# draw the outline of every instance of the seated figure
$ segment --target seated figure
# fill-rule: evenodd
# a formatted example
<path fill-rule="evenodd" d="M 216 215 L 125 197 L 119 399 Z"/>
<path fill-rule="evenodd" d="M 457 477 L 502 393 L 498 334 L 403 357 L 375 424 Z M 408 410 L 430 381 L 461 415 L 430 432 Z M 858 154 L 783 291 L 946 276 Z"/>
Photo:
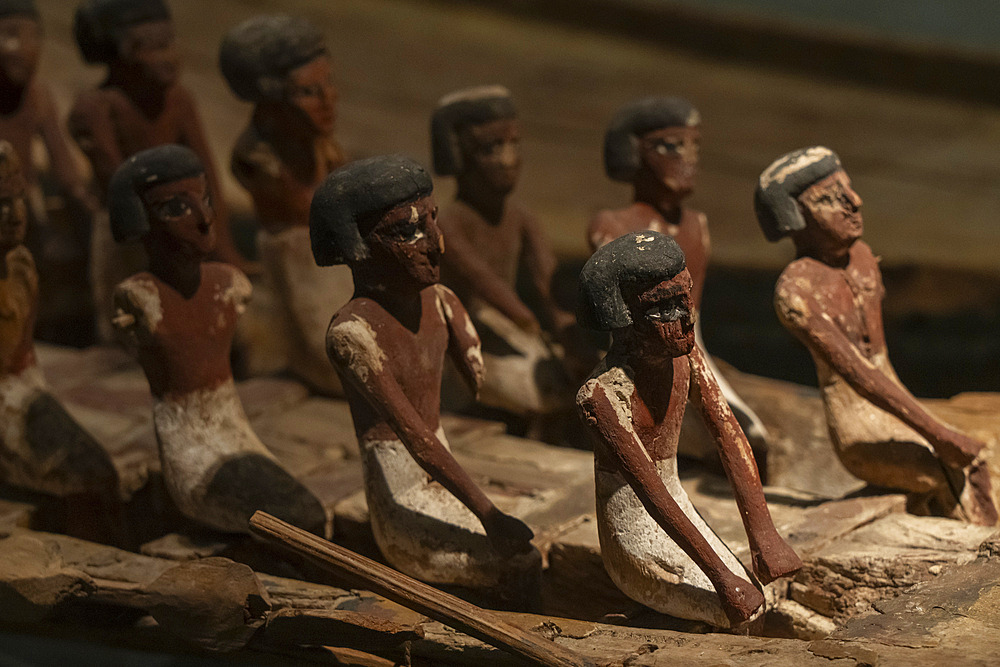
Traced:
<path fill-rule="evenodd" d="M 20 161 L 11 144 L 1 141 L 0 146 L 0 416 L 0 483 L 61 497 L 75 497 L 74 504 L 90 498 L 91 507 L 102 514 L 97 522 L 110 521 L 120 506 L 119 477 L 107 451 L 73 419 L 50 393 L 36 360 L 33 333 L 38 306 L 38 275 L 31 253 L 23 246 L 28 222 L 27 187 Z"/>
<path fill-rule="evenodd" d="M 775 289 L 775 306 L 781 323 L 809 349 L 816 366 L 830 436 L 840 460 L 853 475 L 874 485 L 907 491 L 914 511 L 951 515 L 977 524 L 994 525 L 997 520 L 983 444 L 953 429 L 930 414 L 902 385 L 889 359 L 882 322 L 883 285 L 877 257 L 862 239 L 861 200 L 835 154 L 825 147 L 813 147 L 790 152 L 772 163 L 760 176 L 754 202 L 757 218 L 766 237 L 773 242 L 790 235 L 798 256 L 782 272 Z"/>
<path fill-rule="evenodd" d="M 440 224 L 449 248 L 442 260 L 442 282 L 452 288 L 466 306 L 482 338 L 486 375 L 479 397 L 480 403 L 523 416 L 547 414 L 571 405 L 572 383 L 563 361 L 563 352 L 544 338 L 551 334 L 557 342 L 567 342 L 576 325 L 574 316 L 557 305 L 550 290 L 557 261 L 534 215 L 525 206 L 509 197 L 517 182 L 521 166 L 519 121 L 509 92 L 501 86 L 484 86 L 455 91 L 440 100 L 431 122 L 434 169 L 440 175 L 455 176 L 458 188 L 455 201 L 441 211 Z M 527 272 L 542 309 L 537 315 L 519 296 L 515 286 L 521 268 Z"/>
<path fill-rule="evenodd" d="M 633 188 L 633 204 L 621 209 L 598 211 L 588 227 L 588 241 L 593 251 L 625 233 L 646 230 L 656 231 L 673 237 L 685 254 L 687 266 L 693 280 L 692 297 L 695 310 L 700 311 L 710 251 L 710 237 L 705 214 L 685 206 L 683 202 L 692 194 L 697 176 L 701 135 L 699 112 L 686 100 L 675 97 L 652 97 L 636 100 L 622 107 L 611 120 L 605 136 L 604 161 L 606 173 L 611 179 L 631 184 Z M 756 454 L 766 452 L 768 433 L 761 420 L 720 374 L 710 356 L 705 354 L 706 360 Z M 711 444 L 700 437 L 691 437 L 681 444 L 682 453 L 700 457 L 706 454 L 699 447 Z M 696 342 L 705 351 L 700 316 L 696 321 Z M 700 428 L 696 423 L 684 429 Z M 693 429 L 691 436 L 700 434 Z"/>
<path fill-rule="evenodd" d="M 89 161 L 102 202 L 108 197 L 109 180 L 126 158 L 141 150 L 174 143 L 189 147 L 201 158 L 218 213 L 218 243 L 214 255 L 247 270 L 254 266 L 242 257 L 233 244 L 228 215 L 211 152 L 193 95 L 179 82 L 180 60 L 171 13 L 165 0 L 81 0 L 74 18 L 74 35 L 84 61 L 107 67 L 107 75 L 96 89 L 82 91 L 74 102 L 68 121 L 69 132 Z M 95 222 L 91 239 L 91 288 L 97 313 L 97 328 L 100 339 L 106 343 L 115 337 L 110 324 L 113 288 L 123 279 L 144 268 L 141 246 L 116 244 L 102 213 Z"/>
<path fill-rule="evenodd" d="M 686 406 L 696 409 L 716 443 L 746 529 L 756 578 L 763 584 L 798 571 L 802 562 L 774 529 L 751 450 L 694 337 L 693 282 L 677 242 L 657 232 L 631 232 L 599 248 L 581 271 L 580 321 L 598 330 L 613 332 L 610 350 L 577 395 L 578 409 L 594 440 L 598 529 L 605 568 L 618 587 L 631 598 L 665 614 L 706 622 L 722 628 L 739 626 L 757 615 L 765 601 L 757 582 L 699 515 L 679 482 L 676 458 Z"/>
<path fill-rule="evenodd" d="M 230 352 L 237 321 L 252 293 L 249 281 L 240 270 L 228 264 L 205 261 L 216 248 L 216 221 L 208 182 L 202 163 L 190 149 L 172 144 L 140 152 L 125 161 L 112 177 L 109 195 L 111 229 L 117 242 L 142 242 L 148 256 L 149 271 L 131 276 L 115 289 L 113 325 L 121 341 L 136 356 L 145 373 L 153 398 L 153 418 L 166 489 L 182 514 L 199 523 L 225 532 L 249 532 L 248 521 L 256 509 L 264 510 L 302 528 L 322 534 L 328 524 L 322 504 L 278 463 L 251 429 L 235 387 L 230 366 Z"/>
<path fill-rule="evenodd" d="M 309 245 L 309 208 L 315 189 L 329 173 L 347 161 L 333 134 L 336 117 L 337 91 L 332 82 L 332 64 L 321 32 L 305 19 L 281 15 L 254 17 L 229 31 L 220 46 L 220 67 L 234 94 L 255 105 L 250 121 L 233 149 L 231 168 L 237 179 L 250 194 L 262 229 L 256 238 L 265 278 L 274 286 L 282 310 L 290 371 L 321 394 L 341 396 L 341 385 L 325 354 L 325 334 L 330 308 L 343 305 L 352 297 L 353 285 L 348 267 L 317 267 Z"/>
<path fill-rule="evenodd" d="M 439 411 L 443 364 L 447 352 L 473 390 L 482 383 L 483 363 L 478 336 L 464 307 L 452 291 L 438 283 L 443 242 L 429 175 L 417 164 L 403 156 L 382 156 L 354 162 L 332 173 L 318 189 L 312 205 L 310 221 L 313 252 L 319 265 L 348 264 L 354 276 L 355 297 L 334 315 L 327 336 L 329 357 L 342 379 L 361 451 L 366 496 L 374 537 L 386 560 L 399 570 L 427 582 L 494 591 L 512 605 L 536 595 L 541 557 L 531 544 L 532 531 L 519 520 L 498 510 L 455 459 L 441 428 Z"/>

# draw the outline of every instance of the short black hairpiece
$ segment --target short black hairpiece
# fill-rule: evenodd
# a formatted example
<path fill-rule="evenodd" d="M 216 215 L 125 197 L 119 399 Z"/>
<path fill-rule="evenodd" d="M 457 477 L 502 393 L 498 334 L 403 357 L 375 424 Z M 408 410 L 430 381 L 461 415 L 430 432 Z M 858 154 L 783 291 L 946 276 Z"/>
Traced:
<path fill-rule="evenodd" d="M 491 121 L 518 117 L 510 92 L 505 87 L 496 85 L 467 88 L 453 92 L 440 99 L 431 119 L 431 139 L 434 171 L 440 175 L 456 175 L 462 172 L 464 167 L 458 133 L 464 127 L 486 123 Z"/>
<path fill-rule="evenodd" d="M 641 157 L 639 153 L 639 140 L 641 136 L 651 131 L 669 127 L 692 127 L 700 124 L 700 114 L 688 101 L 678 97 L 650 97 L 633 101 L 621 108 L 612 119 L 605 134 L 604 147 L 604 162 L 607 175 L 613 180 L 631 182 L 641 166 Z"/>
<path fill-rule="evenodd" d="M 672 278 L 684 270 L 686 265 L 684 253 L 673 238 L 654 231 L 641 231 L 626 234 L 608 243 L 597 250 L 586 263 L 580 274 L 580 293 L 578 316 L 580 323 L 589 328 L 606 331 L 628 326 L 633 322 L 622 289 L 640 285 L 647 285 Z"/>
<path fill-rule="evenodd" d="M 841 169 L 841 164 L 837 154 L 821 145 L 790 152 L 777 159 L 761 173 L 754 196 L 754 209 L 763 233 L 768 240 L 774 242 L 793 232 L 805 228 L 806 224 L 798 205 L 797 197 L 812 185 Z"/>
<path fill-rule="evenodd" d="M 313 255 L 318 265 L 326 266 L 361 262 L 369 257 L 369 251 L 359 228 L 359 221 L 431 194 L 433 187 L 430 176 L 423 167 L 411 159 L 402 155 L 387 155 L 374 157 L 350 163 L 329 174 L 314 194 L 310 211 L 310 236 Z"/>
<path fill-rule="evenodd" d="M 29 15 L 38 20 L 39 16 L 36 4 L 33 0 L 0 0 L 0 17 L 4 17 L 14 15 Z"/>
<path fill-rule="evenodd" d="M 280 99 L 284 91 L 284 79 L 290 71 L 313 60 L 327 52 L 322 32 L 314 25 L 304 18 L 285 15 L 265 15 L 252 18 L 236 26 L 225 35 L 220 48 L 219 61 L 221 71 L 234 93 L 243 100 L 257 102 L 266 99 Z"/>
<path fill-rule="evenodd" d="M 187 147 L 169 144 L 142 151 L 132 156 L 120 165 L 109 182 L 108 206 L 110 222 L 113 236 L 116 242 L 122 243 L 138 241 L 149 232 L 150 226 L 144 203 L 141 198 L 142 193 L 154 186 L 196 176 L 204 173 L 204 167 L 196 154 Z"/>
<path fill-rule="evenodd" d="M 89 63 L 109 63 L 118 57 L 119 43 L 127 27 L 143 23 L 171 19 L 171 13 L 164 0 L 85 0 L 78 6 L 74 19 L 73 30 L 75 38 L 84 60 Z"/>

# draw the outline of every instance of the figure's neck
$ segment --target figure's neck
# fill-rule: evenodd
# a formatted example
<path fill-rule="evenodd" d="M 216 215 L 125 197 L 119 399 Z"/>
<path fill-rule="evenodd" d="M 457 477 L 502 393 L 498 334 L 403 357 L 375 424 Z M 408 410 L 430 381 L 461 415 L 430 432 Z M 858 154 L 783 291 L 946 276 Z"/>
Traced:
<path fill-rule="evenodd" d="M 0 78 L 0 115 L 11 115 L 19 111 L 23 103 L 24 97 L 27 90 L 27 86 L 16 85 L 4 78 Z"/>
<path fill-rule="evenodd" d="M 673 367 L 674 357 L 664 354 L 661 349 L 655 349 L 636 335 L 631 327 L 626 327 L 615 331 L 612 335 L 612 344 L 607 357 L 627 365 L 633 369 L 635 382 L 640 383 L 647 378 L 660 375 Z"/>
<path fill-rule="evenodd" d="M 149 269 L 151 273 L 174 289 L 186 299 L 191 298 L 199 289 L 201 282 L 201 258 L 193 257 L 174 252 L 167 252 L 147 245 L 147 253 L 149 257 Z"/>
<path fill-rule="evenodd" d="M 686 196 L 666 187 L 660 182 L 649 183 L 639 179 L 634 186 L 634 202 L 645 204 L 655 209 L 668 223 L 679 224 L 682 211 L 682 203 Z"/>
<path fill-rule="evenodd" d="M 472 208 L 481 215 L 484 219 L 492 224 L 499 224 L 504 215 L 508 193 L 500 193 L 480 185 L 471 183 L 459 177 L 456 199 Z"/>
<path fill-rule="evenodd" d="M 811 242 L 807 239 L 799 238 L 795 240 L 797 258 L 809 257 L 834 268 L 846 268 L 850 262 L 850 255 L 851 245 L 833 244 Z"/>
<path fill-rule="evenodd" d="M 353 272 L 355 287 L 354 298 L 367 298 L 379 304 L 382 308 L 410 330 L 417 332 L 422 315 L 422 299 L 421 294 L 425 286 L 414 283 L 412 279 L 396 279 L 363 267 L 354 267 Z"/>
<path fill-rule="evenodd" d="M 119 88 L 143 114 L 153 119 L 161 114 L 166 105 L 166 99 L 169 88 L 153 85 L 139 77 L 133 68 L 117 63 L 112 63 L 109 67 L 106 85 Z"/>
<path fill-rule="evenodd" d="M 273 146 L 286 146 L 290 148 L 312 151 L 316 144 L 322 141 L 325 137 L 317 131 L 311 123 L 306 122 L 289 112 L 284 104 L 263 102 L 255 108 L 252 119 L 253 125 L 265 140 Z"/>

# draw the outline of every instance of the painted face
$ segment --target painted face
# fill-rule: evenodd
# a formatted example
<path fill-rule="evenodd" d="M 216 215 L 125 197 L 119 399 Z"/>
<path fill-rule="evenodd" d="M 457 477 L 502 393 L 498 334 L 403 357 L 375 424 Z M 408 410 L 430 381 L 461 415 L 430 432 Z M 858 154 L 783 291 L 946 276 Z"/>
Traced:
<path fill-rule="evenodd" d="M 401 272 L 422 288 L 439 282 L 440 272 L 440 259 L 444 249 L 443 236 L 436 223 L 438 210 L 433 196 L 427 196 L 416 201 L 395 207 L 383 215 L 366 236 L 365 240 L 371 252 L 371 261 L 385 271 Z"/>
<path fill-rule="evenodd" d="M 863 235 L 863 222 L 860 210 L 862 203 L 860 196 L 852 189 L 850 179 L 842 169 L 807 188 L 798 198 L 807 225 L 806 232 L 819 234 L 833 242 L 838 246 L 850 246 Z"/>
<path fill-rule="evenodd" d="M 147 81 L 160 88 L 168 88 L 176 82 L 179 74 L 179 57 L 176 47 L 173 22 L 168 20 L 161 20 L 137 24 L 127 28 L 119 45 L 119 53 L 122 60 L 136 70 L 137 74 L 142 80 Z"/>
<path fill-rule="evenodd" d="M 201 175 L 154 186 L 145 191 L 142 196 L 150 223 L 151 235 L 155 235 L 166 242 L 167 246 L 188 254 L 203 258 L 209 255 L 216 247 L 215 215 L 206 177 Z"/>
<path fill-rule="evenodd" d="M 677 126 L 663 128 L 646 133 L 640 140 L 640 153 L 643 165 L 648 169 L 655 180 L 661 183 L 671 191 L 683 195 L 689 194 L 695 185 L 699 157 L 700 137 L 700 129 L 696 126 Z"/>
<path fill-rule="evenodd" d="M 519 122 L 515 117 L 491 121 L 467 127 L 460 132 L 460 141 L 464 156 L 466 176 L 471 176 L 491 190 L 501 194 L 508 194 L 515 186 L 520 172 L 521 160 L 519 144 L 520 140 L 520 129 Z"/>
<path fill-rule="evenodd" d="M 39 23 L 32 17 L 24 15 L 12 15 L 0 19 L 0 75 L 13 85 L 23 87 L 31 80 L 37 68 L 41 47 L 41 31 Z"/>
<path fill-rule="evenodd" d="M 25 238 L 28 215 L 24 196 L 15 197 L 0 197 L 0 249 L 9 250 L 22 244 Z"/>
<path fill-rule="evenodd" d="M 322 55 L 288 73 L 286 81 L 285 99 L 295 110 L 299 112 L 312 127 L 317 134 L 328 135 L 333 132 L 337 116 L 336 106 L 339 96 L 333 81 L 332 64 L 328 56 Z"/>
<path fill-rule="evenodd" d="M 646 288 L 633 295 L 627 304 L 630 310 L 633 322 L 632 329 L 645 343 L 644 347 L 651 353 L 671 357 L 675 357 L 690 353 L 694 343 L 694 308 L 691 296 L 692 280 L 686 268 L 674 277 Z"/>

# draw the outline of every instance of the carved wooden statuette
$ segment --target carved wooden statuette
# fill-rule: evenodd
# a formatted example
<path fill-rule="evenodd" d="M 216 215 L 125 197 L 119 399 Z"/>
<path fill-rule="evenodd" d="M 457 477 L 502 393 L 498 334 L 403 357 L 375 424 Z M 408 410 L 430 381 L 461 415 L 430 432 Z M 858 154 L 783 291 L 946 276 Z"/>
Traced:
<path fill-rule="evenodd" d="M 682 204 L 693 193 L 698 169 L 700 138 L 700 114 L 688 101 L 675 97 L 651 97 L 633 101 L 619 110 L 610 123 L 605 136 L 604 162 L 607 175 L 614 180 L 633 185 L 633 203 L 624 209 L 598 211 L 588 227 L 588 240 L 593 251 L 625 233 L 646 230 L 657 231 L 673 237 L 685 254 L 687 267 L 693 281 L 692 296 L 695 309 L 700 309 L 710 251 L 710 239 L 706 215 Z M 766 452 L 768 431 L 759 418 L 720 374 L 709 355 L 705 354 L 705 359 L 755 451 Z M 698 438 L 687 438 L 681 446 L 684 453 L 701 457 Z M 696 323 L 696 341 L 705 352 L 699 317 Z"/>
<path fill-rule="evenodd" d="M 115 315 L 113 322 L 121 341 L 135 354 L 146 375 L 154 401 L 153 416 L 166 488 L 182 513 L 200 523 L 222 531 L 247 532 L 249 517 L 259 508 L 308 530 L 323 533 L 326 522 L 325 511 L 317 499 L 282 467 L 252 431 L 237 394 L 230 367 L 230 349 L 238 317 L 251 295 L 251 286 L 245 275 L 232 265 L 204 261 L 215 250 L 216 224 L 209 183 L 199 158 L 188 148 L 169 144 L 141 152 L 126 160 L 113 176 L 109 191 L 110 221 L 115 240 L 122 242 L 142 242 L 148 255 L 150 270 L 125 279 L 114 292 Z"/>
<path fill-rule="evenodd" d="M 0 0 L 0 139 L 10 142 L 19 156 L 24 156 L 23 172 L 32 201 L 28 200 L 34 220 L 45 220 L 44 206 L 40 199 L 38 175 L 30 158 L 33 139 L 41 138 L 47 151 L 52 173 L 64 193 L 85 210 L 93 212 L 97 210 L 98 204 L 78 169 L 61 126 L 57 108 L 50 87 L 35 77 L 41 51 L 42 29 L 34 0 Z"/>
<path fill-rule="evenodd" d="M 119 478 L 108 453 L 70 417 L 48 390 L 35 356 L 33 332 L 38 305 L 38 276 L 31 253 L 23 244 L 28 220 L 26 195 L 27 187 L 18 157 L 9 143 L 0 141 L 0 482 L 56 496 L 77 498 L 75 504 L 90 498 L 92 508 L 104 513 L 104 520 L 110 520 L 119 502 Z M 78 534 L 94 533 L 85 527 L 71 528 Z"/>
<path fill-rule="evenodd" d="M 382 156 L 352 163 L 332 173 L 315 193 L 310 220 L 313 252 L 319 265 L 348 264 L 354 275 L 355 297 L 335 314 L 328 330 L 328 352 L 344 384 L 361 450 L 366 495 L 374 536 L 387 561 L 399 570 L 428 582 L 491 590 L 513 602 L 536 596 L 541 557 L 531 544 L 532 531 L 519 520 L 500 512 L 453 457 L 440 425 L 439 410 L 443 363 L 447 352 L 472 388 L 480 386 L 484 374 L 479 339 L 464 306 L 451 290 L 438 283 L 443 244 L 429 175 L 418 164 L 401 156 Z"/>
<path fill-rule="evenodd" d="M 715 440 L 747 532 L 755 575 L 763 584 L 798 571 L 802 563 L 773 527 L 751 450 L 694 337 L 693 282 L 677 242 L 657 232 L 631 232 L 599 248 L 581 271 L 581 321 L 596 329 L 614 332 L 610 351 L 577 395 L 578 408 L 594 439 L 598 528 L 605 567 L 620 589 L 635 600 L 664 613 L 726 627 L 744 623 L 756 615 L 765 601 L 756 583 L 724 543 L 709 528 L 691 504 L 678 479 L 676 456 L 681 425 L 688 402 L 698 411 Z"/>
<path fill-rule="evenodd" d="M 776 286 L 775 305 L 780 321 L 809 349 L 816 366 L 831 439 L 844 466 L 857 477 L 876 485 L 909 492 L 912 509 L 960 517 L 977 524 L 992 525 L 997 522 L 983 444 L 951 428 L 926 411 L 900 382 L 889 359 L 882 322 L 883 285 L 877 258 L 862 238 L 861 200 L 835 154 L 825 147 L 813 147 L 785 154 L 761 173 L 755 197 L 756 214 L 766 237 L 773 242 L 790 235 L 795 245 L 797 258 L 784 270 Z"/>
<path fill-rule="evenodd" d="M 313 259 L 309 242 L 309 208 L 315 189 L 329 173 L 347 161 L 333 134 L 338 94 L 332 80 L 332 65 L 321 31 L 304 19 L 280 15 L 255 17 L 230 30 L 220 48 L 220 67 L 235 95 L 255 105 L 250 123 L 234 147 L 231 165 L 234 175 L 252 196 L 256 213 L 262 227 L 257 243 L 266 276 L 275 287 L 282 306 L 287 329 L 289 370 L 317 391 L 330 395 L 342 395 L 342 385 L 326 357 L 325 334 L 330 309 L 344 305 L 354 293 L 350 271 L 346 266 L 318 267 Z"/>
<path fill-rule="evenodd" d="M 235 249 L 213 159 L 193 97 L 188 90 L 178 83 L 179 61 L 171 13 L 164 0 L 85 0 L 77 9 L 74 25 L 75 37 L 84 59 L 89 63 L 102 64 L 107 67 L 108 76 L 97 89 L 81 93 L 75 102 L 68 121 L 70 132 L 91 163 L 101 197 L 106 197 L 111 177 L 125 159 L 141 150 L 173 143 L 189 146 L 201 159 L 218 212 L 218 258 L 244 268 L 252 268 Z M 98 218 L 93 229 L 91 248 L 91 284 L 98 316 L 98 330 L 102 339 L 109 340 L 114 335 L 108 324 L 112 310 L 111 297 L 115 284 L 144 266 L 142 250 L 138 245 L 116 247 L 107 224 Z"/>
<path fill-rule="evenodd" d="M 443 256 L 442 279 L 467 306 L 477 329 L 483 335 L 486 377 L 479 396 L 480 403 L 522 415 L 543 414 L 571 405 L 572 385 L 558 350 L 541 335 L 543 327 L 559 341 L 572 333 L 576 323 L 574 316 L 558 307 L 550 291 L 556 260 L 533 213 L 509 196 L 517 182 L 521 166 L 519 121 L 509 92 L 501 86 L 484 86 L 457 91 L 440 99 L 431 124 L 434 167 L 437 174 L 455 176 L 458 188 L 455 202 L 443 210 L 439 220 L 450 250 Z M 523 265 L 539 298 L 541 312 L 536 316 L 516 292 L 517 275 Z"/>

